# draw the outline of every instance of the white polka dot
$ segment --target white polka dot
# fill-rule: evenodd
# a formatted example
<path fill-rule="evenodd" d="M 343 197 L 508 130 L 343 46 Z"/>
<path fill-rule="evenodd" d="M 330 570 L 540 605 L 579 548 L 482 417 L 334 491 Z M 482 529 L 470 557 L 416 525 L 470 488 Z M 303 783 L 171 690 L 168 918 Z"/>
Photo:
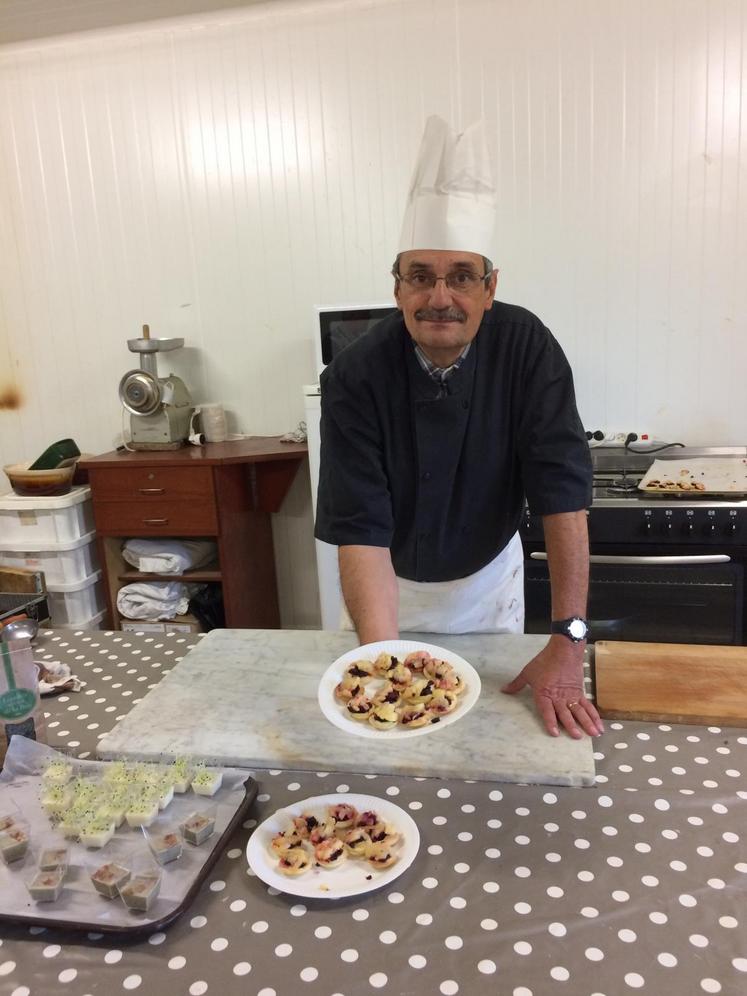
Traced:
<path fill-rule="evenodd" d="M 425 957 L 421 955 L 412 955 L 408 960 L 411 967 L 417 969 L 422 969 L 428 963 Z"/>
<path fill-rule="evenodd" d="M 389 786 L 385 791 L 387 796 L 396 796 L 400 794 L 400 789 L 396 786 Z"/>
<path fill-rule="evenodd" d="M 290 907 L 290 912 L 292 916 L 297 917 L 303 916 L 307 911 L 307 907 L 302 904 L 297 904 Z"/>
<path fill-rule="evenodd" d="M 293 949 L 291 945 L 287 943 L 276 945 L 275 950 L 275 955 L 282 958 L 287 957 L 291 954 Z"/>
<path fill-rule="evenodd" d="M 641 879 L 642 884 L 648 887 L 654 887 L 658 886 L 659 882 L 658 878 L 652 875 L 643 875 Z"/>
<path fill-rule="evenodd" d="M 210 891 L 217 892 L 224 890 L 226 886 L 225 881 L 221 880 L 216 880 L 209 884 Z"/>
<path fill-rule="evenodd" d="M 554 966 L 550 971 L 550 976 L 557 981 L 567 981 L 570 976 L 569 970 L 562 966 Z"/>
<path fill-rule="evenodd" d="M 240 912 L 245 909 L 247 904 L 245 900 L 239 899 L 231 902 L 229 909 L 233 912 Z"/>
<path fill-rule="evenodd" d="M 336 791 L 339 793 L 347 793 L 349 790 L 349 786 L 346 784 L 342 784 L 337 786 Z"/>
<path fill-rule="evenodd" d="M 440 855 L 443 851 L 443 846 L 436 844 L 428 846 L 428 853 L 434 855 Z"/>
<path fill-rule="evenodd" d="M 641 988 L 645 982 L 644 978 L 637 973 L 627 973 L 624 978 L 624 980 L 629 987 L 634 988 Z"/>
<path fill-rule="evenodd" d="M 243 854 L 243 850 L 240 848 L 232 848 L 226 852 L 226 856 L 230 859 L 235 859 L 239 857 Z"/>
<path fill-rule="evenodd" d="M 208 983 L 202 980 L 200 980 L 191 984 L 188 991 L 191 996 L 203 996 L 208 990 Z"/>
<path fill-rule="evenodd" d="M 173 956 L 168 962 L 168 968 L 172 970 L 178 970 L 184 967 L 186 963 L 186 958 L 183 956 Z"/>
<path fill-rule="evenodd" d="M 527 867 L 523 866 L 519 866 L 514 869 L 514 874 L 518 877 L 522 878 L 526 878 L 531 876 L 531 870 Z"/>
<path fill-rule="evenodd" d="M 691 895 L 687 894 L 683 894 L 678 897 L 681 905 L 685 907 L 689 908 L 693 907 L 697 905 L 697 900 Z"/>
<path fill-rule="evenodd" d="M 520 955 L 528 955 L 533 951 L 532 946 L 529 942 L 525 941 L 516 941 L 513 946 L 515 952 Z"/>
<path fill-rule="evenodd" d="M 548 931 L 554 936 L 559 937 L 563 937 L 566 935 L 567 931 L 566 927 L 562 923 L 556 922 L 551 922 L 548 927 Z"/>
<path fill-rule="evenodd" d="M 346 962 L 351 963 L 357 961 L 359 955 L 357 950 L 350 948 L 342 951 L 340 955 L 341 959 Z"/>
<path fill-rule="evenodd" d="M 498 883 L 494 881 L 487 881 L 483 883 L 483 890 L 489 894 L 493 894 L 499 891 L 500 887 Z"/>
<path fill-rule="evenodd" d="M 420 810 L 422 807 L 422 802 L 418 801 L 413 801 L 408 804 L 408 808 L 412 810 Z"/>
<path fill-rule="evenodd" d="M 257 994 L 257 996 L 277 996 L 276 990 L 270 987 L 263 987 Z"/>
<path fill-rule="evenodd" d="M 387 984 L 388 978 L 383 972 L 378 972 L 371 975 L 368 980 L 370 985 L 375 988 L 382 988 Z"/>
<path fill-rule="evenodd" d="M 690 943 L 694 946 L 699 948 L 703 948 L 707 947 L 709 943 L 708 939 L 704 936 L 700 934 L 692 934 L 689 938 Z"/>
<path fill-rule="evenodd" d="M 626 891 L 622 890 L 615 890 L 611 895 L 614 900 L 618 902 L 625 902 L 630 899 L 630 895 Z"/>
<path fill-rule="evenodd" d="M 73 968 L 68 968 L 59 973 L 58 977 L 58 981 L 62 983 L 67 983 L 73 981 L 77 976 L 77 970 Z"/>
<path fill-rule="evenodd" d="M 421 913 L 416 916 L 416 924 L 423 926 L 427 926 L 431 924 L 433 920 L 432 914 L 427 913 Z"/>
<path fill-rule="evenodd" d="M 122 959 L 123 953 L 121 950 L 114 949 L 107 952 L 104 957 L 105 964 L 116 964 Z"/>
<path fill-rule="evenodd" d="M 23 986 L 15 988 L 12 992 L 10 996 L 30 996 L 30 990 L 27 986 Z M 3 972 L 4 964 L 12 964 L 10 963 L 5 963 L 2 965 L 0 965 L 0 975 L 7 974 Z M 15 963 L 12 963 L 14 968 L 15 968 Z"/>
<path fill-rule="evenodd" d="M 228 940 L 223 937 L 219 937 L 214 939 L 211 943 L 211 949 L 216 952 L 225 950 L 228 945 Z"/>
<path fill-rule="evenodd" d="M 735 969 L 741 972 L 747 972 L 747 958 L 740 958 L 742 957 L 732 959 L 732 964 Z"/>
<path fill-rule="evenodd" d="M 456 935 L 449 935 L 445 940 L 445 945 L 448 949 L 453 950 L 460 950 L 463 946 L 463 942 L 462 938 Z"/>
<path fill-rule="evenodd" d="M 441 788 L 436 793 L 437 797 L 443 799 L 450 798 L 451 794 L 450 790 L 446 788 Z"/>
<path fill-rule="evenodd" d="M 497 970 L 497 966 L 494 961 L 487 959 L 482 959 L 477 966 L 479 971 L 483 974 L 494 974 Z"/>
<path fill-rule="evenodd" d="M 56 957 L 59 953 L 61 949 L 61 945 L 48 945 L 43 949 L 42 953 L 45 958 L 49 958 Z M 119 953 L 121 958 L 121 951 L 120 953 Z"/>
<path fill-rule="evenodd" d="M 577 877 L 580 881 L 585 882 L 589 882 L 593 881 L 595 876 L 591 871 L 585 869 L 577 872 Z"/>
<path fill-rule="evenodd" d="M 243 976 L 248 974 L 251 970 L 251 964 L 244 961 L 236 964 L 233 968 L 233 974 L 237 976 Z"/>
<path fill-rule="evenodd" d="M 269 926 L 267 921 L 263 921 L 259 920 L 261 921 L 257 921 L 251 925 L 251 930 L 256 933 L 263 933 L 267 931 Z"/>
<path fill-rule="evenodd" d="M 557 886 L 549 886 L 546 891 L 547 895 L 551 898 L 559 898 L 563 897 L 564 893 L 563 889 Z"/>
<path fill-rule="evenodd" d="M 461 874 L 465 874 L 470 871 L 470 865 L 463 862 L 460 862 L 454 865 L 454 869 L 457 873 Z"/>
<path fill-rule="evenodd" d="M 436 816 L 432 819 L 433 824 L 437 826 L 441 826 L 445 825 L 448 821 L 445 816 L 440 815 Z"/>
<path fill-rule="evenodd" d="M 606 862 L 612 867 L 621 867 L 624 862 L 620 857 L 612 855 L 607 857 Z"/>
<path fill-rule="evenodd" d="M 654 923 L 658 925 L 662 925 L 668 922 L 668 916 L 661 912 L 656 911 L 649 914 L 649 919 Z"/>
<path fill-rule="evenodd" d="M 589 960 L 595 962 L 603 960 L 604 954 L 599 948 L 595 947 L 590 947 L 585 950 L 585 957 Z"/>
<path fill-rule="evenodd" d="M 457 835 L 457 839 L 463 842 L 468 842 L 472 840 L 473 836 L 471 832 L 466 831 L 462 831 Z"/>
<path fill-rule="evenodd" d="M 481 921 L 480 925 L 482 929 L 490 931 L 496 930 L 498 926 L 498 922 L 491 918 L 486 918 Z"/>
<path fill-rule="evenodd" d="M 677 958 L 672 954 L 668 952 L 661 952 L 657 957 L 658 962 L 664 967 L 670 968 L 675 967 L 678 963 Z"/>
<path fill-rule="evenodd" d="M 393 931 L 387 930 L 380 933 L 379 938 L 380 942 L 386 944 L 390 944 L 395 943 L 397 939 L 397 934 Z"/>
<path fill-rule="evenodd" d="M 398 892 L 391 892 L 387 897 L 388 901 L 393 904 L 399 904 L 403 902 L 405 898 L 403 894 Z"/>
<path fill-rule="evenodd" d="M 190 922 L 190 925 L 192 928 L 199 929 L 205 926 L 207 922 L 207 918 L 203 915 L 199 915 L 192 918 Z"/>
<path fill-rule="evenodd" d="M 158 932 L 153 934 L 148 937 L 148 943 L 155 946 L 162 944 L 165 940 L 166 934 L 162 932 Z"/>
<path fill-rule="evenodd" d="M 700 985 L 704 992 L 711 994 L 721 993 L 722 987 L 718 980 L 711 978 L 705 978 L 701 980 Z"/>
<path fill-rule="evenodd" d="M 302 981 L 308 982 L 312 982 L 316 980 L 319 974 L 318 969 L 312 966 L 307 966 L 299 974 Z"/>
<path fill-rule="evenodd" d="M 719 918 L 719 924 L 723 927 L 728 929 L 732 929 L 738 927 L 738 921 L 734 917 L 730 916 L 723 916 Z"/>
<path fill-rule="evenodd" d="M 356 909 L 352 914 L 352 918 L 357 921 L 361 922 L 367 920 L 369 916 L 369 912 L 364 909 Z"/>
<path fill-rule="evenodd" d="M 124 989 L 131 990 L 138 989 L 142 982 L 141 976 L 134 974 L 125 978 L 122 984 Z"/>
<path fill-rule="evenodd" d="M 492 801 L 499 801 L 503 799 L 503 793 L 499 790 L 494 790 L 489 793 L 488 798 Z"/>
<path fill-rule="evenodd" d="M 599 912 L 596 908 L 586 906 L 582 907 L 580 911 L 581 915 L 587 918 L 594 918 L 599 916 Z"/>
<path fill-rule="evenodd" d="M 620 940 L 626 943 L 634 943 L 637 939 L 637 935 L 633 930 L 629 929 L 622 929 L 618 931 L 618 936 Z"/>
<path fill-rule="evenodd" d="M 445 980 L 440 984 L 439 991 L 444 996 L 455 996 L 459 991 L 459 987 L 457 982 L 453 980 Z"/>
<path fill-rule="evenodd" d="M 475 806 L 472 804 L 464 804 L 460 807 L 462 812 L 466 814 L 470 814 L 475 812 Z"/>
<path fill-rule="evenodd" d="M 426 877 L 422 882 L 423 887 L 430 889 L 435 889 L 438 885 L 438 880 L 433 877 Z"/>
<path fill-rule="evenodd" d="M 467 904 L 466 900 L 462 897 L 455 896 L 449 900 L 450 906 L 455 909 L 464 909 Z"/>

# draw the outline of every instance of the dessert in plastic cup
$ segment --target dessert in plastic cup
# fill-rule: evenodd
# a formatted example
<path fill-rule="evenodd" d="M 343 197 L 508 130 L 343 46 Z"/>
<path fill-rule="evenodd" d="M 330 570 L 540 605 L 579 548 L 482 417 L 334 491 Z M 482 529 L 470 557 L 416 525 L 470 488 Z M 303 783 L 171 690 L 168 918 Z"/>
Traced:
<path fill-rule="evenodd" d="M 132 864 L 130 879 L 118 890 L 121 898 L 127 908 L 134 912 L 147 912 L 155 901 L 159 893 L 162 875 L 160 868 L 151 858 L 138 857 Z"/>
<path fill-rule="evenodd" d="M 182 854 L 183 844 L 183 837 L 179 828 L 175 825 L 167 825 L 163 823 L 158 823 L 149 829 L 143 827 L 143 832 L 147 843 L 153 856 L 160 865 L 164 865 L 179 858 Z"/>
<path fill-rule="evenodd" d="M 216 813 L 215 806 L 208 809 L 191 813 L 180 826 L 185 841 L 195 846 L 199 846 L 213 834 L 215 829 Z"/>
<path fill-rule="evenodd" d="M 0 832 L 0 854 L 7 865 L 24 857 L 28 850 L 30 836 L 27 822 L 16 821 L 4 831 Z"/>
<path fill-rule="evenodd" d="M 31 898 L 38 903 L 58 901 L 62 889 L 66 870 L 63 866 L 49 869 L 37 869 L 27 886 Z"/>
<path fill-rule="evenodd" d="M 212 771 L 203 766 L 199 766 L 194 773 L 191 784 L 192 790 L 197 794 L 207 796 L 214 796 L 221 786 L 223 777 L 222 771 Z"/>

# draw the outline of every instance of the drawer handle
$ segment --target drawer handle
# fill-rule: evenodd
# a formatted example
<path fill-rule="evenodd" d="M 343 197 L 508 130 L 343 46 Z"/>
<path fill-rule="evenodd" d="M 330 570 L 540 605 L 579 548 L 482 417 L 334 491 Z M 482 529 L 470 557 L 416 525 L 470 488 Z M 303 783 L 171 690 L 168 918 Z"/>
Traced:
<path fill-rule="evenodd" d="M 138 493 L 145 494 L 164 494 L 164 488 L 140 488 Z"/>
<path fill-rule="evenodd" d="M 144 524 L 151 525 L 164 525 L 168 523 L 168 518 L 152 518 L 142 520 Z"/>

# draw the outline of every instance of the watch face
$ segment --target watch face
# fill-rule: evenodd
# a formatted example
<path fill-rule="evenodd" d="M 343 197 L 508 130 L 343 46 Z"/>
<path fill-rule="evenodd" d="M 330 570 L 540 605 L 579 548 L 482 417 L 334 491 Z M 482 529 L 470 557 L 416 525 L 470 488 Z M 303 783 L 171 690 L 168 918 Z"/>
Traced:
<path fill-rule="evenodd" d="M 585 637 L 587 630 L 586 624 L 580 619 L 573 619 L 570 623 L 568 629 L 570 635 L 575 639 L 580 640 Z"/>

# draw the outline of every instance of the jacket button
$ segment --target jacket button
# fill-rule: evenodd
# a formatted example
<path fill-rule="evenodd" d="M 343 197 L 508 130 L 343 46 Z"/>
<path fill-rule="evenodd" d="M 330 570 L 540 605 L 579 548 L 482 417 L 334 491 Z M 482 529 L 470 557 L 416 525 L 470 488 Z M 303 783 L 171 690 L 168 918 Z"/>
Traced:
<path fill-rule="evenodd" d="M 429 481 L 431 478 L 431 472 L 425 471 L 421 476 L 421 480 L 425 481 Z"/>

